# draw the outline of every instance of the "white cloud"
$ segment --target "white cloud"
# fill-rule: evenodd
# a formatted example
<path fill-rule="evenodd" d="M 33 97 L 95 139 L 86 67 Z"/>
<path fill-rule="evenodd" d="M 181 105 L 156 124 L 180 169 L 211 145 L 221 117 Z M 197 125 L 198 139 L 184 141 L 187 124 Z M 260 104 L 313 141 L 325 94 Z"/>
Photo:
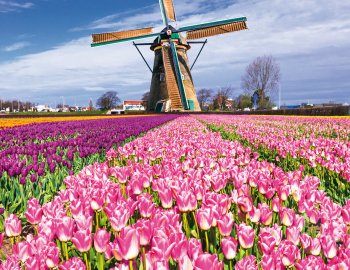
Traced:
<path fill-rule="evenodd" d="M 28 9 L 34 6 L 34 4 L 30 2 L 21 3 L 14 1 L 8 1 L 0 0 L 0 13 L 5 13 L 20 10 L 24 9 Z"/>
<path fill-rule="evenodd" d="M 330 97 L 342 100 L 350 97 L 345 91 L 349 85 L 350 57 L 350 3 L 340 0 L 329 1 L 325 0 L 293 1 L 272 0 L 250 1 L 224 1 L 224 8 L 219 8 L 223 0 L 212 0 L 212 10 L 207 5 L 208 1 L 198 1 L 180 0 L 175 2 L 178 17 L 182 19 L 175 25 L 178 27 L 221 19 L 247 16 L 249 30 L 210 38 L 209 42 L 194 69 L 193 74 L 197 88 L 231 85 L 239 89 L 240 78 L 245 68 L 255 57 L 270 54 L 276 57 L 281 66 L 282 72 L 283 98 L 299 102 L 297 95 L 299 90 L 301 101 L 307 97 L 312 101 L 318 89 L 323 89 L 317 99 L 327 101 Z M 125 98 L 137 98 L 149 88 L 151 76 L 139 55 L 130 43 L 124 43 L 94 48 L 90 48 L 90 37 L 83 37 L 40 53 L 22 56 L 10 62 L 0 64 L 0 89 L 4 94 L 17 92 L 19 96 L 24 91 L 53 93 L 77 90 L 97 93 L 112 89 L 119 91 Z M 119 29 L 146 26 L 153 23 L 157 29 L 161 29 L 159 8 L 152 6 L 147 14 L 143 12 L 109 16 L 96 21 L 83 28 L 96 29 Z M 153 53 L 145 46 L 144 53 L 152 67 Z M 192 62 L 200 47 L 194 46 L 189 52 L 189 57 Z"/>
<path fill-rule="evenodd" d="M 28 42 L 22 41 L 24 42 L 17 42 L 13 44 L 7 46 L 2 49 L 3 51 L 7 52 L 11 52 L 19 50 L 24 48 L 30 46 L 30 43 Z"/>

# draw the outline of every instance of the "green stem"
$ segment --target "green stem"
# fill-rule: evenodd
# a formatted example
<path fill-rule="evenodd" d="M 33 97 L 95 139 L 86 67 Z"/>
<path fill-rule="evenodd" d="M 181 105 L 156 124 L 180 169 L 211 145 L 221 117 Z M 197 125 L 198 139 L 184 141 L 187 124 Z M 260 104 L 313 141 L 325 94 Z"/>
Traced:
<path fill-rule="evenodd" d="M 208 235 L 208 231 L 205 231 L 206 246 L 206 247 L 207 250 L 205 251 L 209 252 L 209 244 Z"/>
<path fill-rule="evenodd" d="M 133 270 L 133 260 L 129 260 L 129 270 Z"/>
<path fill-rule="evenodd" d="M 96 233 L 99 227 L 99 212 L 96 211 L 95 214 L 96 224 L 95 229 L 95 231 Z"/>
<path fill-rule="evenodd" d="M 86 270 L 91 270 L 90 263 L 89 261 L 87 252 L 84 252 L 84 257 L 86 268 Z"/>
<path fill-rule="evenodd" d="M 68 251 L 67 242 L 62 242 L 62 248 L 65 256 L 65 260 L 68 261 L 69 260 L 69 256 Z"/>
<path fill-rule="evenodd" d="M 229 270 L 232 270 L 233 269 L 232 260 L 229 260 Z"/>
<path fill-rule="evenodd" d="M 141 248 L 142 257 L 142 261 L 143 269 L 144 270 L 148 269 L 146 267 L 146 259 L 145 248 L 143 245 Z"/>
<path fill-rule="evenodd" d="M 98 253 L 98 260 L 99 270 L 104 270 L 104 257 L 103 253 Z"/>
<path fill-rule="evenodd" d="M 183 214 L 183 218 L 184 228 L 186 233 L 186 237 L 189 238 L 190 238 L 190 234 L 188 222 L 187 218 L 187 214 L 185 211 Z"/>
<path fill-rule="evenodd" d="M 192 211 L 192 214 L 195 222 L 196 228 L 197 238 L 200 238 L 198 225 L 194 211 Z"/>

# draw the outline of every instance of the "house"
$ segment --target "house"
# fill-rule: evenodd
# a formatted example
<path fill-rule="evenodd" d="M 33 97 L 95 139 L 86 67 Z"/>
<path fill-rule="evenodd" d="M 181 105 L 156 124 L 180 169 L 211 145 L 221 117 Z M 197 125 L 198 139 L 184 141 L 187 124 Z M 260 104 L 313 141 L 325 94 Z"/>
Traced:
<path fill-rule="evenodd" d="M 145 109 L 144 105 L 144 101 L 140 100 L 126 100 L 124 101 L 123 102 L 123 110 L 125 111 L 129 110 L 140 111 L 144 111 Z"/>

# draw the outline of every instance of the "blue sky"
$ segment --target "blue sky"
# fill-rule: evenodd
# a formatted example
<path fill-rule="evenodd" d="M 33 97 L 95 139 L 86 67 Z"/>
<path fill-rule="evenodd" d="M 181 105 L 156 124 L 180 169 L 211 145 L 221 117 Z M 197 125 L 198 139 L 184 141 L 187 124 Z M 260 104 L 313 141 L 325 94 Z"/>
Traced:
<path fill-rule="evenodd" d="M 0 99 L 14 99 L 29 100 L 53 106 L 64 99 L 65 103 L 86 105 L 91 97 L 94 101 L 107 90 L 117 90 L 122 99 L 139 99 L 149 88 L 151 75 L 135 49 L 130 43 L 118 44 L 95 48 L 90 47 L 91 33 L 114 31 L 150 26 L 160 29 L 162 22 L 157 0 L 131 0 L 127 1 L 103 0 L 96 1 L 86 0 L 0 0 Z M 282 92 L 282 104 L 299 104 L 303 102 L 317 103 L 332 101 L 350 104 L 350 2 L 341 0 L 258 0 L 173 0 L 179 21 L 173 25 L 178 27 L 215 20 L 247 16 L 249 30 L 216 37 L 211 37 L 193 72 L 196 88 L 216 88 L 230 86 L 235 87 L 235 95 L 242 93 L 240 79 L 247 65 L 257 57 L 264 55 L 273 55 L 280 65 L 282 74 L 281 86 Z M 154 56 L 149 48 L 141 48 L 151 66 Z M 200 47 L 194 46 L 189 52 L 189 58 L 192 62 Z"/>

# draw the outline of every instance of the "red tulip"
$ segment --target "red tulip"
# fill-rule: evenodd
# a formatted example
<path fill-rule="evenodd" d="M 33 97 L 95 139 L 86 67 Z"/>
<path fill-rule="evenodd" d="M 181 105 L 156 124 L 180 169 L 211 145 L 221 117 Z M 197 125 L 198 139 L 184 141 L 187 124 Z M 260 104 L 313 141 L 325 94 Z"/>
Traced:
<path fill-rule="evenodd" d="M 4 226 L 5 232 L 8 237 L 13 237 L 18 236 L 21 234 L 22 228 L 22 224 L 21 222 L 16 215 L 12 214 L 11 214 L 5 219 Z"/>
<path fill-rule="evenodd" d="M 92 236 L 89 230 L 85 229 L 87 230 L 80 230 L 74 233 L 74 236 L 72 237 L 72 241 L 76 248 L 81 252 L 85 252 L 89 251 L 92 246 Z"/>
<path fill-rule="evenodd" d="M 110 233 L 108 233 L 106 229 L 102 228 L 99 228 L 95 234 L 94 237 L 94 246 L 97 252 L 99 253 L 103 253 L 106 251 L 108 243 L 109 243 L 110 239 Z"/>
<path fill-rule="evenodd" d="M 238 244 L 236 239 L 232 237 L 226 237 L 222 239 L 221 243 L 221 247 L 224 255 L 226 259 L 231 260 L 235 258 L 236 257 L 237 249 Z"/>
<path fill-rule="evenodd" d="M 237 226 L 236 227 L 239 243 L 240 244 L 242 248 L 247 249 L 252 247 L 254 243 L 255 232 L 253 228 L 250 226 L 243 223 L 242 223 Z"/>

